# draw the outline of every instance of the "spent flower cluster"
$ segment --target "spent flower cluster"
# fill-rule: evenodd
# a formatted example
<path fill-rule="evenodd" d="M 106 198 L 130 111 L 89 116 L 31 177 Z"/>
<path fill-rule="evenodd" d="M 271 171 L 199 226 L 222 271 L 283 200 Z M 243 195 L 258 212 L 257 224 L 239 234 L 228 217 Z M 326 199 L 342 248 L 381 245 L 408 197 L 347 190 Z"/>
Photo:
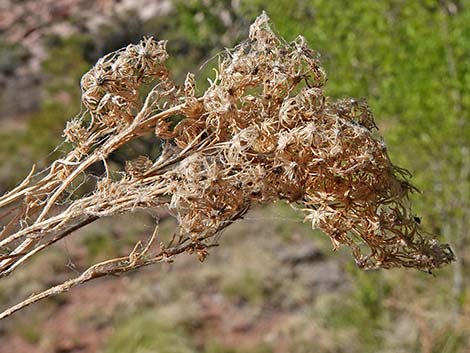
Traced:
<path fill-rule="evenodd" d="M 67 124 L 63 136 L 74 147 L 64 158 L 57 160 L 42 174 L 31 173 L 18 187 L 0 198 L 4 224 L 0 240 L 0 276 L 7 276 L 31 257 L 76 230 L 103 217 L 145 209 L 167 208 L 177 220 L 178 226 L 169 244 L 158 243 L 158 225 L 146 244 L 138 243 L 131 255 L 96 264 L 76 278 L 38 294 L 7 310 L 0 317 L 5 317 L 31 303 L 97 277 L 124 272 L 158 262 L 171 261 L 179 252 L 195 253 L 202 262 L 216 241 L 215 235 L 245 214 L 252 205 L 284 201 L 304 214 L 306 220 L 330 237 L 334 247 L 349 246 L 358 265 L 367 269 L 405 266 L 430 271 L 454 260 L 450 247 L 424 235 L 410 208 L 408 194 L 415 190 L 407 180 L 410 174 L 390 162 L 385 145 L 377 133 L 373 115 L 366 102 L 352 99 L 333 100 L 323 94 L 326 76 L 315 53 L 300 36 L 289 44 L 271 32 L 267 15 L 262 13 L 250 28 L 248 40 L 221 55 L 215 77 L 202 95 L 197 95 L 194 75 L 189 72 L 182 88 L 173 81 L 166 66 L 166 42 L 148 38 L 101 58 L 81 80 L 83 112 Z M 122 171 L 114 174 L 107 169 L 110 154 L 126 143 L 150 133 L 156 134 L 162 141 L 162 153 L 154 159 L 144 156 L 128 161 Z M 70 197 L 72 182 L 88 175 L 90 166 L 103 162 L 106 171 L 96 182 L 94 191 L 84 196 Z M 146 87 L 152 87 L 146 95 Z"/>

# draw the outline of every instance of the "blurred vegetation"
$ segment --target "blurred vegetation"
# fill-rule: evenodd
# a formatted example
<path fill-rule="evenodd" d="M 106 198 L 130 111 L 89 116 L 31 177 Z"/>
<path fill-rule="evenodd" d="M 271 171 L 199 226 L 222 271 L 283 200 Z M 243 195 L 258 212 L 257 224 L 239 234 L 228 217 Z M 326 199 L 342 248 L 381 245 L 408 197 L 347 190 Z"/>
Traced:
<path fill-rule="evenodd" d="M 109 340 L 103 353 L 194 353 L 198 352 L 209 353 L 272 353 L 273 349 L 268 344 L 260 344 L 250 347 L 236 346 L 223 344 L 214 339 L 205 346 L 202 350 L 196 349 L 194 343 L 191 342 L 191 337 L 183 330 L 172 322 L 164 321 L 158 318 L 158 313 L 153 312 L 135 313 L 128 319 L 119 322 Z"/>
<path fill-rule="evenodd" d="M 0 74 L 9 75 L 13 74 L 16 68 L 21 65 L 24 61 L 28 59 L 29 55 L 28 50 L 23 46 L 19 44 L 9 42 L 4 39 L 0 36 Z"/>
<path fill-rule="evenodd" d="M 273 353 L 273 348 L 268 345 L 264 344 L 260 344 L 256 346 L 248 348 L 230 346 L 226 346 L 219 343 L 210 343 L 206 349 L 205 349 L 204 353 Z"/>
<path fill-rule="evenodd" d="M 28 118 L 25 129 L 17 131 L 0 130 L 0 185 L 10 187 L 26 173 L 31 163 L 47 156 L 42 165 L 58 156 L 52 152 L 60 143 L 64 123 L 80 111 L 79 79 L 97 58 L 108 52 L 137 41 L 144 35 L 152 35 L 169 40 L 170 65 L 179 81 L 187 71 L 198 71 L 201 64 L 246 36 L 249 23 L 264 9 L 271 18 L 274 29 L 289 41 L 301 33 L 319 54 L 328 76 L 327 93 L 333 97 L 366 97 L 375 115 L 393 162 L 412 171 L 412 182 L 424 192 L 411 200 L 425 228 L 451 242 L 458 257 L 456 265 L 431 277 L 414 273 L 348 271 L 354 285 L 347 297 L 334 299 L 324 310 L 327 320 L 323 323 L 330 330 L 356 330 L 360 338 L 359 352 L 424 351 L 425 339 L 433 343 L 431 352 L 461 352 L 470 345 L 465 314 L 470 312 L 470 240 L 470 25 L 470 4 L 462 0 L 379 1 L 311 0 L 235 0 L 175 0 L 172 15 L 143 21 L 129 14 L 102 28 L 99 35 L 78 34 L 68 38 L 50 38 L 48 42 L 48 58 L 44 63 L 44 100 L 39 110 Z M 138 314 L 117 327 L 105 352 L 195 352 L 188 334 L 149 314 Z M 398 299 L 416 310 L 438 311 L 437 326 L 430 339 L 422 329 L 416 343 L 391 343 L 383 336 L 391 331 L 398 311 L 388 304 Z M 223 282 L 222 289 L 227 296 L 257 302 L 263 298 L 263 280 L 256 272 L 243 272 Z M 23 49 L 0 44 L 0 71 L 11 70 L 12 63 L 26 55 Z M 107 252 L 110 246 L 99 233 L 86 241 L 91 258 Z M 246 352 L 215 343 L 206 348 L 208 352 Z M 284 240 L 289 241 L 290 225 L 281 222 L 276 225 Z M 208 77 L 216 59 L 197 73 L 202 77 Z M 143 151 L 156 145 L 152 139 L 138 148 Z M 24 334 L 35 341 L 35 331 L 25 327 Z M 269 347 L 261 347 L 248 352 L 270 352 Z M 207 84 L 205 78 L 198 81 L 199 88 Z M 24 158 L 10 159 L 15 155 Z"/>
<path fill-rule="evenodd" d="M 361 338 L 358 342 L 360 346 L 360 351 L 365 353 L 369 352 L 373 353 L 384 347 L 384 333 L 389 323 L 388 313 L 384 305 L 384 300 L 388 294 L 389 290 L 388 285 L 384 280 L 380 273 L 375 271 L 366 273 L 354 267 L 350 266 L 349 270 L 352 276 L 352 281 L 353 287 L 349 297 L 344 300 L 343 298 L 334 305 L 326 317 L 326 323 L 328 327 L 332 327 L 338 329 L 347 329 L 354 330 Z"/>
<path fill-rule="evenodd" d="M 62 141 L 62 132 L 66 121 L 80 112 L 80 79 L 91 64 L 84 59 L 88 42 L 86 36 L 74 35 L 68 38 L 51 37 L 47 44 L 48 57 L 42 64 L 43 76 L 43 98 L 39 109 L 28 117 L 24 128 L 13 131 L 0 130 L 0 164 L 7 167 L 0 176 L 0 184 L 10 189 L 19 180 L 27 174 L 32 164 L 36 163 L 39 168 L 43 168 L 62 154 L 60 150 L 54 150 Z M 12 155 L 21 155 L 22 159 L 11 159 Z M 68 148 L 61 144 L 60 148 Z"/>
<path fill-rule="evenodd" d="M 240 299 L 244 301 L 257 302 L 259 303 L 263 296 L 264 291 L 263 284 L 262 280 L 257 272 L 245 270 L 247 271 L 240 273 L 226 281 L 222 285 L 222 292 L 229 297 Z"/>
<path fill-rule="evenodd" d="M 109 340 L 109 343 L 104 352 L 107 353 L 152 353 L 156 352 L 163 353 L 191 353 L 196 352 L 191 345 L 188 336 L 183 332 L 169 323 L 160 321 L 154 313 L 148 313 L 135 314 L 128 320 L 126 320 L 116 327 L 115 331 Z"/>

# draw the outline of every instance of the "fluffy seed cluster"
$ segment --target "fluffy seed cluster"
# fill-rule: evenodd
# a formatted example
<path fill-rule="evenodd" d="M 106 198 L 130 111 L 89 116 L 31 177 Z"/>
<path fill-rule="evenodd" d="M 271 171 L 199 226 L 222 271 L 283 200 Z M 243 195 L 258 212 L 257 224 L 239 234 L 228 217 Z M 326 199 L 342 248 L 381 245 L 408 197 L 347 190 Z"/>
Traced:
<path fill-rule="evenodd" d="M 358 265 L 366 269 L 405 266 L 429 271 L 453 260 L 450 247 L 424 235 L 410 208 L 408 194 L 415 189 L 407 182 L 408 172 L 391 164 L 384 144 L 377 132 L 373 116 L 366 102 L 352 99 L 332 100 L 324 95 L 326 76 L 315 53 L 301 36 L 289 44 L 271 32 L 267 15 L 263 13 L 250 28 L 248 40 L 220 56 L 215 77 L 202 95 L 197 94 L 194 74 L 188 74 L 182 88 L 173 82 L 165 65 L 167 57 L 166 42 L 149 38 L 103 57 L 81 80 L 84 112 L 67 124 L 64 136 L 75 148 L 62 159 L 55 161 L 42 177 L 33 173 L 15 189 L 0 198 L 0 207 L 8 210 L 0 240 L 0 275 L 7 275 L 30 257 L 79 228 L 102 217 L 133 211 L 138 208 L 151 209 L 166 207 L 179 223 L 170 244 L 161 244 L 153 262 L 169 258 L 183 251 L 194 252 L 203 260 L 214 236 L 243 215 L 253 204 L 264 204 L 281 200 L 287 202 L 304 214 L 306 220 L 329 236 L 335 248 L 348 245 Z M 144 156 L 131 161 L 118 173 L 110 173 L 107 164 L 110 154 L 130 141 L 153 132 L 162 142 L 162 152 L 155 160 Z M 95 190 L 90 194 L 73 198 L 70 194 L 73 182 L 87 176 L 90 165 L 103 162 L 107 173 L 96 181 Z M 139 267 L 149 263 L 143 256 L 133 256 L 132 266 Z"/>
<path fill-rule="evenodd" d="M 323 88 L 326 78 L 315 54 L 301 37 L 288 44 L 277 38 L 270 29 L 267 15 L 261 15 L 251 27 L 249 40 L 230 52 L 220 63 L 217 77 L 199 102 L 195 99 L 188 101 L 184 119 L 171 131 L 164 134 L 182 149 L 195 142 L 210 141 L 210 147 L 192 155 L 166 175 L 172 199 L 170 205 L 177 213 L 182 232 L 197 237 L 215 233 L 225 223 L 229 222 L 240 212 L 254 203 L 263 203 L 284 200 L 296 206 L 312 224 L 312 228 L 321 228 L 331 239 L 336 249 L 342 244 L 349 245 L 359 266 L 368 268 L 404 266 L 431 269 L 450 261 L 452 254 L 447 246 L 423 237 L 408 204 L 408 193 L 414 189 L 406 180 L 406 171 L 393 166 L 388 157 L 384 143 L 373 132 L 376 127 L 372 114 L 365 102 L 352 99 L 331 101 L 324 95 Z M 187 81 L 185 86 L 190 88 L 188 98 L 193 98 L 193 83 Z"/>

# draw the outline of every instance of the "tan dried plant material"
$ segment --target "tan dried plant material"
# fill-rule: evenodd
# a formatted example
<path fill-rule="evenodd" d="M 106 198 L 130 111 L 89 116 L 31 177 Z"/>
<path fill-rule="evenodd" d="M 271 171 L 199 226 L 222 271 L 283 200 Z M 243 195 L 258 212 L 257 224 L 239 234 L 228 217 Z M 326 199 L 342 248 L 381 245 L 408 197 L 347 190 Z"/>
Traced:
<path fill-rule="evenodd" d="M 430 271 L 452 261 L 453 255 L 450 247 L 424 235 L 410 208 L 408 194 L 416 190 L 407 182 L 408 173 L 392 164 L 383 142 L 377 133 L 373 115 L 365 102 L 352 99 L 332 100 L 324 95 L 325 74 L 315 53 L 301 36 L 288 44 L 270 30 L 268 16 L 263 13 L 250 28 L 249 39 L 221 56 L 215 77 L 202 95 L 197 95 L 194 75 L 189 73 L 182 88 L 174 83 L 166 66 L 166 42 L 148 38 L 101 58 L 81 79 L 83 113 L 69 122 L 64 132 L 65 141 L 73 145 L 73 150 L 40 174 L 31 173 L 20 185 L 0 198 L 4 224 L 0 240 L 0 276 L 7 276 L 33 256 L 74 231 L 100 218 L 141 209 L 169 208 L 179 224 L 169 245 L 158 242 L 158 226 L 146 244 L 138 243 L 131 255 L 95 265 L 76 278 L 33 296 L 0 314 L 1 319 L 29 304 L 97 277 L 124 272 L 158 262 L 170 261 L 181 252 L 195 253 L 202 262 L 220 231 L 243 216 L 251 206 L 283 200 L 301 212 L 314 228 L 319 228 L 331 238 L 334 248 L 346 245 L 350 247 L 357 264 L 365 269 L 407 267 Z M 126 143 L 153 132 L 164 141 L 162 153 L 154 161 L 145 156 L 127 162 L 121 173 L 109 173 L 106 163 L 111 153 Z M 72 183 L 88 174 L 91 164 L 103 162 L 107 172 L 97 180 L 94 191 L 86 196 L 69 197 Z M 144 98 L 142 88 L 149 85 L 154 86 Z"/>

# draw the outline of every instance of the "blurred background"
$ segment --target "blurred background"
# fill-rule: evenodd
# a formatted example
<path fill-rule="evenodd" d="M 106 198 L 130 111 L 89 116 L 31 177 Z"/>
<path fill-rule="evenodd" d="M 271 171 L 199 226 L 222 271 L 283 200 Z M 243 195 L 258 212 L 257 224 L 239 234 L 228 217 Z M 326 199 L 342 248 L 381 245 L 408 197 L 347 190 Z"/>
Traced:
<path fill-rule="evenodd" d="M 24 353 L 194 353 L 333 353 L 402 352 L 437 353 L 470 352 L 470 73 L 470 2 L 465 0 L 388 0 L 384 1 L 308 0 L 1 0 L 0 5 L 0 195 L 13 186 L 28 173 L 33 162 L 44 168 L 65 150 L 61 136 L 66 121 L 80 112 L 79 78 L 99 57 L 148 35 L 169 41 L 170 66 L 177 81 L 182 82 L 187 70 L 196 73 L 201 94 L 215 61 L 200 65 L 247 37 L 249 25 L 263 9 L 271 17 L 274 30 L 290 42 L 301 33 L 320 55 L 329 78 L 325 89 L 331 97 L 367 97 L 393 161 L 413 172 L 413 182 L 423 193 L 413 196 L 414 209 L 425 229 L 452 245 L 458 261 L 432 275 L 405 269 L 363 272 L 357 269 L 346 248 L 334 253 L 327 237 L 302 223 L 302 218 L 282 203 L 252 210 L 246 218 L 228 229 L 203 265 L 193 257 L 182 256 L 173 264 L 158 265 L 121 277 L 98 280 L 36 305 L 0 322 L 0 352 Z M 152 222 L 145 213 L 104 220 L 90 226 L 50 249 L 13 275 L 0 281 L 0 303 L 3 308 L 39 291 L 76 275 L 97 261 L 128 253 L 136 241 L 151 232 Z M 153 146 L 141 142 L 113 156 L 113 163 L 120 164 L 131 154 L 143 154 Z M 170 229 L 176 225 L 165 219 L 161 228 Z"/>

